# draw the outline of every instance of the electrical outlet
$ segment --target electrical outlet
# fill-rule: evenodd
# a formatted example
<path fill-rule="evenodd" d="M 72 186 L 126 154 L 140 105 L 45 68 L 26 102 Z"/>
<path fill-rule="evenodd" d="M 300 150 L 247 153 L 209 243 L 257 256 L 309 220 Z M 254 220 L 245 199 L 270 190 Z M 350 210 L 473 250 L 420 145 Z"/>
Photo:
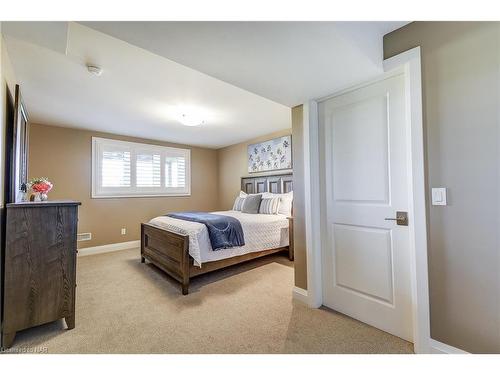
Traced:
<path fill-rule="evenodd" d="M 126 228 L 121 228 L 121 235 L 126 235 Z"/>

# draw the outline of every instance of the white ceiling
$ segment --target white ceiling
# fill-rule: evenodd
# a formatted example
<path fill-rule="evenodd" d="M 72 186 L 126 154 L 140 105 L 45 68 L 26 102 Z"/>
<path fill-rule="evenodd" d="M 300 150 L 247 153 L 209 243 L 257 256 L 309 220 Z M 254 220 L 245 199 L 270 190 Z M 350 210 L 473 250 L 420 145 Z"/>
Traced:
<path fill-rule="evenodd" d="M 6 42 L 8 52 L 32 122 L 102 131 L 112 133 L 216 148 L 240 142 L 263 134 L 290 127 L 291 121 L 289 108 L 136 47 L 76 23 L 69 23 L 67 45 L 62 48 L 58 38 L 46 40 L 44 47 L 10 36 L 16 33 L 7 31 Z M 197 127 L 186 127 L 179 123 L 178 118 L 182 112 L 201 113 L 205 123 Z M 101 66 L 104 70 L 100 78 L 89 74 L 84 66 L 87 61 Z"/>
<path fill-rule="evenodd" d="M 237 22 L 111 22 L 82 24 L 61 22 L 3 22 L 2 27 L 9 55 L 32 121 L 37 122 L 216 148 L 236 143 L 291 126 L 289 106 L 332 93 L 339 89 L 366 80 L 382 71 L 382 35 L 402 24 L 390 22 L 379 23 Z M 201 114 L 206 123 L 198 127 L 185 127 L 178 122 L 179 115 L 184 112 Z M 96 64 L 105 69 L 101 77 L 91 76 L 84 67 L 86 63 Z"/>
<path fill-rule="evenodd" d="M 321 97 L 381 73 L 383 54 L 383 35 L 402 26 L 408 22 L 84 22 L 88 26 L 192 68 L 282 104 L 292 107 L 313 98 Z"/>

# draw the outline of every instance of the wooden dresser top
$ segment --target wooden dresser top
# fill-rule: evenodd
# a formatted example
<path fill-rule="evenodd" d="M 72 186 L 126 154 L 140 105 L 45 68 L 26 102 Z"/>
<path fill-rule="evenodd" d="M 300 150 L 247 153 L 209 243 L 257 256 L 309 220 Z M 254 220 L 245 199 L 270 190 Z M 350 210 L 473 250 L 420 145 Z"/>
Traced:
<path fill-rule="evenodd" d="M 62 206 L 74 206 L 81 205 L 81 202 L 69 200 L 47 200 L 49 201 L 37 202 L 30 202 L 32 201 L 25 202 L 9 203 L 5 206 L 8 208 L 18 208 L 35 207 L 39 207 Z"/>

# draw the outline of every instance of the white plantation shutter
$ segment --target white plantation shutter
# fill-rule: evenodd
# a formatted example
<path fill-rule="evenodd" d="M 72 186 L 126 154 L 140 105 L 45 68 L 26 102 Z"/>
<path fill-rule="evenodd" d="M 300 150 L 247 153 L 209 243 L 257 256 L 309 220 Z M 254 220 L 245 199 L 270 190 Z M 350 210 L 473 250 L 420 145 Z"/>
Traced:
<path fill-rule="evenodd" d="M 102 186 L 105 187 L 131 187 L 131 165 L 130 152 L 124 151 L 102 151 L 102 166 L 101 170 Z"/>
<path fill-rule="evenodd" d="M 136 169 L 137 183 L 137 187 L 161 187 L 161 154 L 148 154 L 142 153 L 137 155 Z"/>
<path fill-rule="evenodd" d="M 173 188 L 184 188 L 186 183 L 186 162 L 185 157 L 167 157 L 165 161 L 165 181 L 166 187 Z"/>
<path fill-rule="evenodd" d="M 98 198 L 128 196 L 165 196 L 190 195 L 190 150 L 120 141 L 94 137 L 92 141 L 92 198 Z"/>

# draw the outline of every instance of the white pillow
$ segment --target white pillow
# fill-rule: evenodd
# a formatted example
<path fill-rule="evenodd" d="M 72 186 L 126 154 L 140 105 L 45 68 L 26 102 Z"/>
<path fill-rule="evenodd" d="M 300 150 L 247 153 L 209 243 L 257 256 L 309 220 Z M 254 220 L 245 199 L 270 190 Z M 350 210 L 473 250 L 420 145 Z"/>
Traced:
<path fill-rule="evenodd" d="M 238 196 L 237 196 L 233 205 L 233 210 L 237 211 L 241 211 L 245 198 L 249 195 L 241 190 Z"/>
<path fill-rule="evenodd" d="M 289 217 L 293 214 L 292 213 L 293 191 L 290 192 L 281 194 L 279 194 L 271 193 L 267 192 L 263 194 L 262 198 L 271 198 L 278 197 L 281 199 L 278 212 L 280 214 L 281 214 L 285 215 Z"/>
<path fill-rule="evenodd" d="M 241 197 L 242 196 L 237 196 L 234 203 L 233 208 L 234 211 L 241 211 L 244 203 L 245 202 L 245 198 Z"/>
<path fill-rule="evenodd" d="M 279 213 L 279 207 L 281 202 L 281 198 L 277 197 L 274 197 L 270 198 L 262 198 L 259 209 L 259 213 L 262 214 L 270 214 L 275 215 Z"/>

